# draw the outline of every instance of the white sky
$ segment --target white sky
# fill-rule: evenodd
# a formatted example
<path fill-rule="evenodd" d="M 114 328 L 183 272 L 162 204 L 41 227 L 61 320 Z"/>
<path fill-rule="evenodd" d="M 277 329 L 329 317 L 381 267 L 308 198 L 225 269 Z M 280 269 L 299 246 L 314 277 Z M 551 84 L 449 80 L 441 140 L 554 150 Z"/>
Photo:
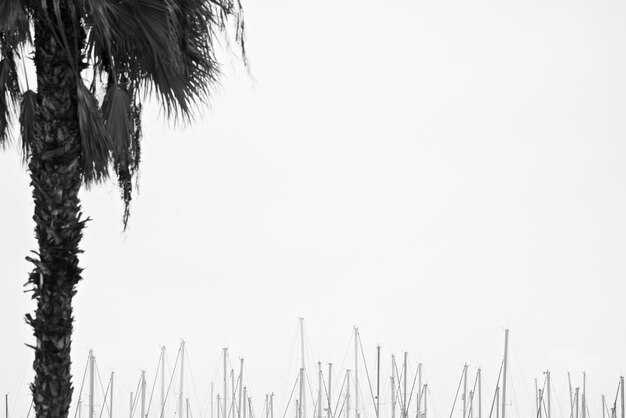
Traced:
<path fill-rule="evenodd" d="M 381 343 L 386 368 L 391 354 L 409 350 L 412 363 L 423 362 L 433 397 L 434 418 L 447 418 L 463 363 L 483 367 L 485 399 L 490 398 L 503 350 L 503 328 L 511 328 L 511 369 L 515 394 L 509 417 L 531 416 L 535 376 L 550 368 L 560 405 L 554 414 L 567 418 L 567 370 L 580 386 L 580 372 L 587 371 L 591 418 L 599 418 L 602 392 L 612 401 L 620 374 L 625 374 L 626 169 L 626 2 L 598 0 L 555 0 L 331 1 L 245 1 L 252 80 L 234 56 L 225 60 L 223 84 L 202 122 L 190 129 L 170 129 L 151 108 L 145 116 L 145 139 L 139 194 L 134 201 L 129 231 L 121 233 L 121 205 L 114 183 L 82 194 L 85 213 L 94 219 L 84 233 L 82 265 L 86 268 L 75 302 L 74 355 L 78 387 L 88 349 L 93 346 L 104 379 L 113 368 L 118 378 L 116 415 L 127 414 L 128 392 L 134 390 L 141 367 L 152 380 L 161 344 L 167 345 L 172 363 L 180 338 L 187 340 L 197 388 L 203 405 L 222 347 L 228 344 L 235 366 L 239 355 L 246 358 L 247 378 L 260 414 L 265 392 L 275 391 L 280 412 L 297 371 L 289 350 L 299 316 L 305 316 L 314 360 L 342 364 L 354 324 L 359 326 L 372 371 L 376 343 Z M 23 346 L 32 334 L 22 319 L 32 306 L 22 286 L 31 267 L 23 258 L 35 247 L 29 184 L 16 149 L 0 153 L 0 391 L 10 395 L 10 417 L 25 417 L 28 408 L 27 383 L 30 378 L 31 352 Z"/>

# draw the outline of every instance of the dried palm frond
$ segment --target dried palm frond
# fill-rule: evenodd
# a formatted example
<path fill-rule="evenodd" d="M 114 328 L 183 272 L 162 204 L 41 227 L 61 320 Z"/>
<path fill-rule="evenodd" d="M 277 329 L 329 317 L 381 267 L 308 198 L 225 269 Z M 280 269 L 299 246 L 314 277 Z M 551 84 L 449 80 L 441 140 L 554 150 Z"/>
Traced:
<path fill-rule="evenodd" d="M 22 153 L 23 161 L 27 162 L 34 139 L 34 127 L 36 99 L 37 94 L 31 90 L 27 90 L 22 96 L 20 115 L 20 125 L 21 135 Z"/>
<path fill-rule="evenodd" d="M 0 146 L 6 145 L 10 138 L 10 125 L 11 119 L 19 101 L 20 97 L 20 91 L 16 66 L 13 53 L 9 51 L 0 62 Z"/>
<path fill-rule="evenodd" d="M 79 129 L 81 138 L 83 175 L 87 186 L 102 181 L 108 177 L 108 166 L 111 148 L 110 139 L 105 129 L 103 118 L 99 110 L 98 103 L 92 92 L 86 86 L 80 78 L 77 85 L 77 96 Z"/>

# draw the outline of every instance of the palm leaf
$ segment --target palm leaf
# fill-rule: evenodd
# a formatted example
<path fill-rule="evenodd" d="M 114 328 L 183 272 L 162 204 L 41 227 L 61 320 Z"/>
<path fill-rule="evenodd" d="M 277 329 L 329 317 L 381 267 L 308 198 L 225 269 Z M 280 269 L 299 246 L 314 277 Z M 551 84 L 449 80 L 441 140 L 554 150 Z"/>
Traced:
<path fill-rule="evenodd" d="M 77 87 L 77 95 L 79 130 L 81 138 L 83 174 L 87 186 L 102 181 L 108 177 L 108 168 L 111 146 L 109 137 L 106 132 L 102 116 L 99 110 L 97 100 L 90 90 L 85 85 L 81 78 L 79 79 Z"/>
<path fill-rule="evenodd" d="M 30 155 L 30 151 L 34 140 L 34 130 L 35 110 L 37 94 L 29 89 L 23 94 L 21 103 L 20 116 L 20 122 L 22 145 L 22 156 L 25 163 Z"/>
<path fill-rule="evenodd" d="M 2 0 L 0 3 L 0 33 L 3 33 L 0 37 L 0 43 L 3 49 L 16 49 L 19 44 L 31 40 L 29 17 L 26 11 L 23 0 Z"/>
<path fill-rule="evenodd" d="M 0 62 L 0 146 L 6 144 L 10 138 L 10 126 L 11 118 L 18 103 L 20 98 L 20 91 L 15 60 L 12 52 L 9 52 Z"/>

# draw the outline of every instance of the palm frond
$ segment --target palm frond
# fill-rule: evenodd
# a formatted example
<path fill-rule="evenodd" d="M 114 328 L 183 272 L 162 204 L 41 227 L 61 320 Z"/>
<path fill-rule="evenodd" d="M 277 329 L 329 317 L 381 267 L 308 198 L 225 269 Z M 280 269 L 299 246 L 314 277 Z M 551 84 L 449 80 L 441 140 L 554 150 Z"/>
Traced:
<path fill-rule="evenodd" d="M 140 116 L 140 109 L 138 110 L 132 96 L 122 83 L 111 83 L 103 101 L 102 112 L 104 116 L 106 129 L 111 139 L 112 147 L 112 159 L 125 207 L 123 219 L 124 227 L 126 229 L 130 213 L 130 203 L 132 198 L 133 184 L 133 178 L 138 168 L 140 151 L 139 142 L 141 133 Z"/>
<path fill-rule="evenodd" d="M 0 146 L 6 145 L 10 138 L 10 124 L 12 116 L 20 98 L 20 91 L 16 66 L 13 53 L 9 51 L 0 62 Z"/>
<path fill-rule="evenodd" d="M 2 0 L 0 3 L 0 49 L 16 49 L 18 45 L 24 42 L 32 41 L 31 37 L 29 17 L 24 4 L 24 0 Z"/>
<path fill-rule="evenodd" d="M 81 78 L 77 85 L 77 99 L 78 109 L 77 109 L 82 150 L 82 162 L 84 179 L 87 186 L 102 181 L 108 177 L 108 168 L 111 146 L 109 137 L 107 134 L 102 116 L 99 109 L 97 100 L 93 94 L 85 85 Z"/>
<path fill-rule="evenodd" d="M 34 139 L 34 127 L 36 99 L 37 95 L 34 91 L 28 90 L 22 96 L 20 114 L 20 121 L 22 152 L 22 157 L 24 162 L 27 162 Z"/>

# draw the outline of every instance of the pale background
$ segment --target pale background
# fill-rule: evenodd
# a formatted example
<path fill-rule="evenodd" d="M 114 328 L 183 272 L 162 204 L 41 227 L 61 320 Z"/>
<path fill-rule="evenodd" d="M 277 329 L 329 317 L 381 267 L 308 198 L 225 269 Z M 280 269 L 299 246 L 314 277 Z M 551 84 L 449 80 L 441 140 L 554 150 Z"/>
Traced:
<path fill-rule="evenodd" d="M 276 391 L 276 418 L 280 418 L 296 372 L 293 342 L 299 316 L 305 317 L 312 353 L 308 361 L 330 361 L 348 368 L 351 326 L 359 325 L 372 373 L 376 342 L 382 345 L 386 373 L 391 352 L 409 351 L 412 368 L 421 360 L 432 392 L 431 417 L 447 418 L 463 363 L 484 368 L 484 405 L 491 396 L 502 355 L 504 328 L 511 328 L 512 418 L 532 416 L 534 379 L 550 368 L 555 388 L 554 414 L 568 418 L 566 371 L 571 371 L 577 387 L 585 370 L 591 418 L 599 418 L 601 393 L 612 402 L 620 374 L 626 373 L 626 303 L 626 2 L 605 0 L 341 1 L 245 0 L 252 78 L 232 54 L 225 60 L 223 83 L 200 124 L 190 129 L 170 129 L 153 105 L 145 116 L 145 137 L 140 187 L 127 233 L 121 233 L 121 204 L 114 183 L 82 193 L 85 214 L 93 218 L 84 235 L 82 265 L 86 269 L 75 300 L 74 362 L 77 393 L 88 349 L 94 348 L 103 380 L 116 370 L 116 416 L 128 416 L 128 393 L 135 389 L 140 369 L 147 368 L 150 389 L 161 345 L 166 344 L 172 364 L 180 338 L 187 340 L 198 400 L 187 382 L 192 404 L 205 405 L 222 346 L 229 345 L 233 365 L 244 355 L 248 380 L 259 416 L 265 393 Z M 0 394 L 9 393 L 11 418 L 26 417 L 32 353 L 24 345 L 32 336 L 22 317 L 33 308 L 22 286 L 31 267 L 23 258 L 35 247 L 29 183 L 15 147 L 0 154 Z M 368 397 L 364 380 L 360 391 Z"/>

